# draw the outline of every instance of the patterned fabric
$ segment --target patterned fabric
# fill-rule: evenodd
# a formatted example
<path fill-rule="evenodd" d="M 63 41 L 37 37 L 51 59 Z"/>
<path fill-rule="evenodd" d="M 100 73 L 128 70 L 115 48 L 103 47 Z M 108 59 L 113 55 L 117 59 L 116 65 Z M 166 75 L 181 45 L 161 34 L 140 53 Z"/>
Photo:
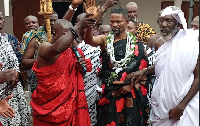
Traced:
<path fill-rule="evenodd" d="M 144 46 L 146 50 L 148 56 L 149 66 L 152 66 L 154 64 L 155 60 L 155 48 L 153 47 L 152 49 L 145 44 L 144 45 Z"/>
<path fill-rule="evenodd" d="M 18 59 L 19 63 L 20 63 L 22 58 L 22 54 L 20 52 L 20 48 L 23 46 L 21 44 L 15 36 L 8 34 L 4 33 L 4 36 L 1 35 L 1 32 L 0 34 L 1 38 L 0 36 L 0 42 L 2 38 L 3 39 L 7 39 L 9 41 L 13 49 L 13 50 L 15 53 Z M 2 40 L 4 41 L 6 40 Z"/>
<path fill-rule="evenodd" d="M 147 126 L 148 115 L 147 110 L 149 110 L 148 100 L 147 97 L 148 89 L 149 77 L 146 76 L 142 79 L 143 81 L 137 84 L 133 88 L 130 93 L 129 93 L 125 95 L 122 94 L 118 96 L 114 96 L 113 94 L 115 94 L 121 87 L 126 85 L 126 84 L 130 84 L 130 80 L 126 81 L 125 80 L 126 76 L 131 73 L 147 67 L 148 65 L 148 60 L 144 53 L 144 47 L 142 42 L 137 42 L 135 51 L 138 55 L 131 59 L 130 63 L 126 66 L 128 67 L 122 71 L 118 74 L 117 80 L 125 81 L 125 82 L 126 83 L 122 85 L 112 85 L 114 84 L 106 85 L 108 84 L 108 80 L 111 74 L 111 73 L 115 71 L 112 69 L 112 64 L 110 63 L 110 59 L 107 55 L 107 51 L 105 50 L 104 49 L 101 55 L 102 57 L 102 68 L 99 74 L 103 84 L 102 87 L 104 90 L 100 100 L 98 102 L 98 109 L 97 107 L 98 115 L 97 113 L 98 121 L 98 126 Z M 113 45 L 114 47 L 115 57 L 117 61 L 119 61 L 125 57 L 127 40 L 125 39 L 124 39 L 117 42 Z"/>
<path fill-rule="evenodd" d="M 32 97 L 31 105 L 33 108 L 33 120 L 34 126 L 91 126 L 90 118 L 88 111 L 88 107 L 84 90 L 83 78 L 79 70 L 75 67 L 76 63 L 76 59 L 75 55 L 70 48 L 63 52 L 54 64 L 45 67 L 39 68 L 37 66 L 37 60 L 33 66 L 33 69 L 36 74 L 38 78 L 38 85 L 37 89 L 33 92 Z M 89 59 L 87 63 L 87 67 L 88 73 L 93 68 Z M 79 53 L 83 56 L 83 52 L 79 49 Z"/>
<path fill-rule="evenodd" d="M 22 44 L 20 51 L 20 52 L 23 56 L 25 50 L 26 50 L 28 44 L 33 38 L 34 36 L 35 38 L 35 32 L 33 31 L 28 31 L 24 34 L 23 35 L 22 40 L 21 44 Z"/>
<path fill-rule="evenodd" d="M 28 31 L 23 35 L 22 40 L 22 46 L 20 51 L 22 54 L 23 55 L 26 49 L 29 42 L 35 37 L 36 37 L 36 42 L 40 45 L 42 44 L 40 43 L 47 42 L 48 38 L 47 40 L 47 34 L 45 29 L 44 26 L 40 26 L 42 27 L 37 28 L 39 29 Z"/>
<path fill-rule="evenodd" d="M 1 116 L 0 117 L 0 121 L 3 125 L 4 126 L 28 126 L 30 125 L 29 120 L 29 114 L 28 112 L 27 103 L 23 89 L 23 88 L 20 82 L 18 82 L 16 86 L 13 88 L 11 88 L 10 84 L 6 82 L 2 84 L 0 84 L 1 98 L 2 99 L 6 97 L 11 94 L 13 94 L 14 95 L 12 99 L 8 100 L 10 101 L 8 102 L 11 107 L 14 108 L 15 112 L 15 117 L 13 118 L 5 118 Z M 19 72 L 18 60 L 11 46 L 9 41 L 6 36 L 1 36 L 0 47 L 0 61 L 3 65 L 4 66 L 0 69 L 3 70 L 8 69 L 12 69 L 17 71 Z"/>
<path fill-rule="evenodd" d="M 150 66 L 154 65 L 155 59 L 155 48 L 153 47 L 152 49 L 145 44 L 144 45 L 144 46 L 146 50 L 148 56 L 149 66 Z M 154 84 L 156 79 L 155 75 L 151 75 L 151 84 L 150 82 L 149 86 L 148 90 L 149 89 L 147 96 L 149 102 L 149 106 L 151 102 L 151 94 L 153 87 Z"/>
<path fill-rule="evenodd" d="M 45 26 L 42 26 L 38 28 L 38 29 L 26 32 L 23 36 L 22 41 L 22 45 L 23 45 L 20 52 L 22 53 L 22 56 L 26 50 L 27 47 L 29 43 L 35 36 L 36 40 L 36 41 L 40 46 L 43 42 L 47 42 L 48 40 L 46 31 L 44 27 Z M 37 78 L 35 74 L 32 70 L 27 70 L 27 77 L 28 87 L 30 95 L 31 95 L 34 90 L 36 89 L 37 85 Z M 37 54 L 37 49 L 34 55 L 34 58 L 36 58 Z"/>
<path fill-rule="evenodd" d="M 137 30 L 136 34 L 135 34 L 137 38 L 140 42 L 147 43 L 148 39 L 153 35 L 157 33 L 153 30 L 153 28 L 148 24 L 146 24 L 142 22 L 139 22 L 139 24 L 136 29 L 137 29 Z"/>
<path fill-rule="evenodd" d="M 86 59 L 91 59 L 92 67 L 92 71 L 86 73 L 83 79 L 84 79 L 84 84 L 85 92 L 87 100 L 89 111 L 91 121 L 91 125 L 94 126 L 97 122 L 97 117 L 96 104 L 96 100 L 97 100 L 99 95 L 95 89 L 95 85 L 100 85 L 100 80 L 98 76 L 97 75 L 97 70 L 100 65 L 101 65 L 100 60 L 100 47 L 93 47 L 87 44 L 85 44 L 84 40 L 82 43 L 77 46 L 82 49 L 84 53 Z"/>

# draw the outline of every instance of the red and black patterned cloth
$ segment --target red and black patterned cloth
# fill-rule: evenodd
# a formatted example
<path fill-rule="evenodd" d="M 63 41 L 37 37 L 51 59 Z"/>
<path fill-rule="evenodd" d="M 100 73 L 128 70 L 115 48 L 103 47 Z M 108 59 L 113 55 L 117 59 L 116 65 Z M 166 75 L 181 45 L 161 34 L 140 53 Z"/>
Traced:
<path fill-rule="evenodd" d="M 97 126 L 147 126 L 148 114 L 149 108 L 147 96 L 148 90 L 149 77 L 145 76 L 142 82 L 135 85 L 132 89 L 130 93 L 126 94 L 127 95 L 122 94 L 119 96 L 114 96 L 113 93 L 125 85 L 114 85 L 112 84 L 108 86 L 108 79 L 114 70 L 110 67 L 112 65 L 109 65 L 110 59 L 107 55 L 107 53 L 105 49 L 101 54 L 102 58 L 102 68 L 99 73 L 100 78 L 101 78 L 103 83 L 102 88 L 104 89 L 104 93 L 102 95 L 100 99 L 97 103 L 98 118 L 98 122 Z M 137 42 L 136 46 L 138 47 L 136 51 L 136 52 L 133 53 L 137 55 L 133 58 L 132 58 L 126 69 L 119 73 L 118 76 L 117 80 L 125 80 L 126 76 L 131 73 L 142 69 L 147 67 L 148 65 L 148 60 L 144 53 L 144 47 L 142 42 Z M 125 39 L 114 43 L 115 53 L 115 57 L 117 61 L 118 61 L 125 57 L 127 40 Z M 130 81 L 126 83 L 130 85 Z"/>

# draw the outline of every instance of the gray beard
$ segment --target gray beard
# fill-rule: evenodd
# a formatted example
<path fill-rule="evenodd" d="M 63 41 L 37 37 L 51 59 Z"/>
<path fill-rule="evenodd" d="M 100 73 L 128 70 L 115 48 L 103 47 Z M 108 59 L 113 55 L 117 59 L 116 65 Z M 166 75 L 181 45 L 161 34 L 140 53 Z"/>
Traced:
<path fill-rule="evenodd" d="M 171 37 L 173 37 L 179 32 L 180 28 L 178 27 L 178 23 L 173 30 L 172 29 L 170 33 L 162 33 L 161 31 L 161 39 L 165 42 L 171 39 L 173 38 Z"/>

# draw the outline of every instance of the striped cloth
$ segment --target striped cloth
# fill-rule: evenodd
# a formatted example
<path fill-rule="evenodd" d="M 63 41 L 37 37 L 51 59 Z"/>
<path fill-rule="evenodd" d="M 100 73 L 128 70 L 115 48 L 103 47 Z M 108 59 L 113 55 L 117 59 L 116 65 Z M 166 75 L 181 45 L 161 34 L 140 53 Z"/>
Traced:
<path fill-rule="evenodd" d="M 97 116 L 96 105 L 95 101 L 97 100 L 99 95 L 98 94 L 95 88 L 95 85 L 100 85 L 100 81 L 101 82 L 97 75 L 97 70 L 101 63 L 100 62 L 100 57 L 99 59 L 101 49 L 99 48 L 101 47 L 93 47 L 87 44 L 86 45 L 84 41 L 78 45 L 78 48 L 81 48 L 84 53 L 86 59 L 91 59 L 92 66 L 92 70 L 91 72 L 87 72 L 84 77 L 85 92 L 87 100 L 89 111 L 90 116 L 91 120 L 91 126 L 95 126 L 95 125 L 97 122 Z"/>

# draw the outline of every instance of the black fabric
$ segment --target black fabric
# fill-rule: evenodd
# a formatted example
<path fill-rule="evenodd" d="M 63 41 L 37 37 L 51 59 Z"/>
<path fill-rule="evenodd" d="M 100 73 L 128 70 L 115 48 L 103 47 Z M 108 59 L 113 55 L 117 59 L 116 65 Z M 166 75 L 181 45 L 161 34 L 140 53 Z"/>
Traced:
<path fill-rule="evenodd" d="M 112 95 L 112 91 L 114 91 L 120 88 L 125 85 L 114 85 L 112 84 L 108 86 L 107 83 L 108 83 L 108 79 L 110 76 L 111 72 L 115 72 L 114 71 L 110 66 L 110 59 L 107 54 L 106 50 L 105 50 L 101 52 L 102 62 L 102 68 L 99 74 L 99 75 L 102 80 L 102 84 L 104 84 L 105 85 L 104 94 L 101 95 L 101 99 L 97 101 L 97 110 L 98 114 L 97 115 L 98 121 L 97 126 L 112 126 L 116 123 L 116 126 L 147 126 L 148 114 L 145 110 L 148 110 L 148 102 L 147 95 L 143 95 L 142 90 L 145 88 L 148 92 L 148 87 L 149 81 L 145 81 L 145 85 L 141 90 L 141 85 L 138 90 L 134 87 L 133 86 L 132 92 L 129 93 L 125 95 L 120 95 L 119 97 L 115 97 Z M 148 65 L 148 60 L 144 53 L 144 48 L 143 43 L 139 42 L 137 42 L 138 47 L 139 55 L 134 57 L 129 64 L 128 67 L 119 73 L 118 76 L 117 80 L 119 80 L 122 78 L 122 74 L 125 72 L 128 74 L 139 70 L 139 66 L 141 65 L 141 60 L 145 61 Z M 125 39 L 114 43 L 115 53 L 115 57 L 118 61 L 125 57 L 126 48 L 126 44 L 127 40 Z M 110 102 L 103 105 L 100 104 L 100 102 L 105 101 Z M 123 104 L 122 111 L 120 111 L 119 107 L 122 103 Z M 125 84 L 130 84 L 130 80 L 125 82 L 127 83 Z M 147 77 L 147 80 L 149 80 L 149 77 Z"/>

